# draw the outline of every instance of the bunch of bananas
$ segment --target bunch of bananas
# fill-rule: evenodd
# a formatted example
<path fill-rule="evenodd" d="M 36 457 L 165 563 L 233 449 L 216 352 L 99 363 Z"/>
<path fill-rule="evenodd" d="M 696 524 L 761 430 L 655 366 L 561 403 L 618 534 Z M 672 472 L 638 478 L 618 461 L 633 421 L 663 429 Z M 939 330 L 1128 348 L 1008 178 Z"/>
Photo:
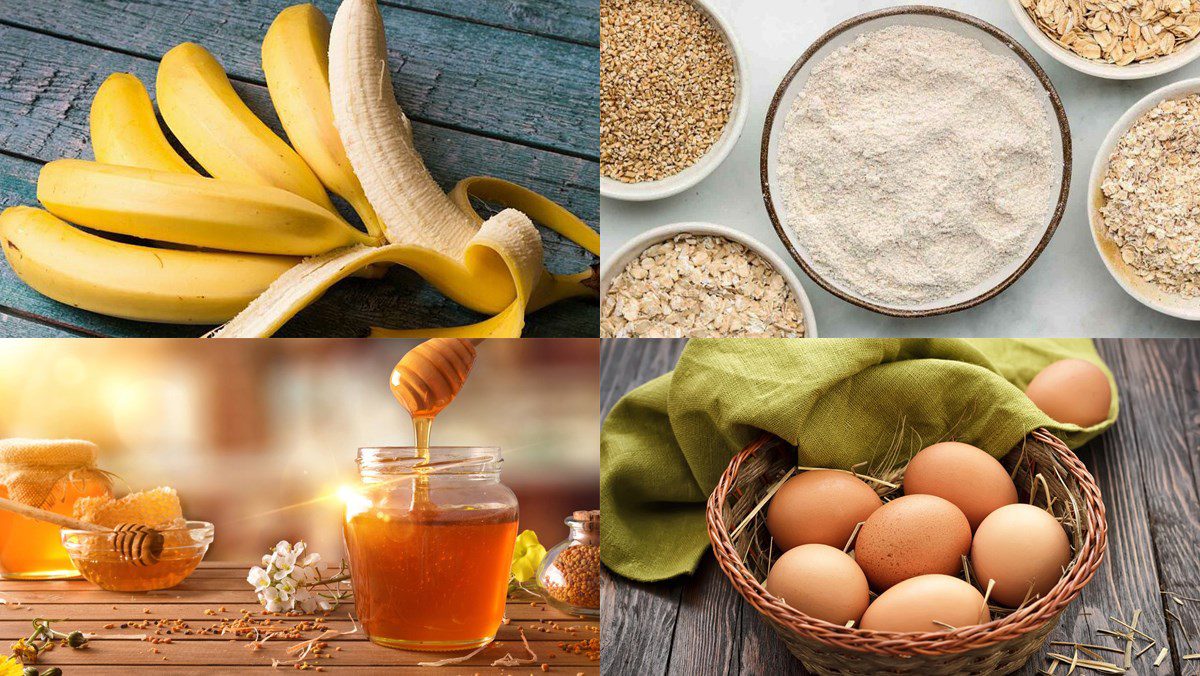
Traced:
<path fill-rule="evenodd" d="M 31 287 L 60 302 L 113 316 L 144 321 L 193 324 L 229 323 L 219 335 L 267 336 L 336 281 L 378 261 L 407 265 L 456 302 L 498 317 L 469 327 L 411 332 L 418 335 L 519 336 L 526 312 L 570 296 L 595 296 L 594 273 L 554 277 L 542 268 L 541 241 L 525 212 L 596 254 L 600 236 L 579 220 L 535 193 L 496 179 L 467 179 L 448 196 L 437 187 L 412 145 L 410 126 L 386 81 L 387 101 L 338 100 L 337 115 L 330 86 L 331 52 L 343 82 L 334 81 L 334 91 L 358 90 L 387 70 L 382 21 L 373 0 L 345 0 L 333 28 L 340 50 L 330 51 L 331 22 L 313 5 L 286 8 L 273 22 L 262 44 L 263 68 L 274 107 L 292 145 L 273 133 L 240 99 L 218 61 L 200 45 L 185 42 L 163 56 L 156 82 L 158 108 L 172 134 L 206 175 L 200 173 L 174 149 L 159 125 L 147 90 L 133 74 L 114 73 L 100 87 L 92 103 L 90 122 L 95 161 L 64 159 L 47 163 L 38 178 L 37 195 L 44 208 L 13 207 L 0 214 L 0 243 L 13 270 Z M 516 206 L 485 222 L 470 207 L 469 193 Z M 326 191 L 342 197 L 359 214 L 365 233 L 341 217 Z"/>

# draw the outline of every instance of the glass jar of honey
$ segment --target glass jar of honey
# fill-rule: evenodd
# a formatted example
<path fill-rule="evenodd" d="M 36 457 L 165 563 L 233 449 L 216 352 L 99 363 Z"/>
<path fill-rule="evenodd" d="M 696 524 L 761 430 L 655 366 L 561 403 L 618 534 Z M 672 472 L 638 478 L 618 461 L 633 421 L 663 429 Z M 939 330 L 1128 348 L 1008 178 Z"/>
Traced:
<path fill-rule="evenodd" d="M 427 449 L 393 447 L 359 449 L 358 458 L 360 484 L 347 496 L 344 527 L 356 607 L 362 626 L 373 642 L 388 647 L 422 651 L 465 650 L 485 645 L 493 639 L 504 615 L 512 557 L 517 529 L 518 507 L 515 495 L 499 481 L 501 454 L 498 448 L 431 447 Z"/>
<path fill-rule="evenodd" d="M 70 516 L 77 498 L 110 496 L 109 477 L 95 467 L 97 449 L 91 442 L 72 440 L 46 440 L 0 439 L 0 496 L 23 504 Z M 39 580 L 68 578 L 79 575 L 61 542 L 59 527 L 0 509 L 0 578 Z"/>

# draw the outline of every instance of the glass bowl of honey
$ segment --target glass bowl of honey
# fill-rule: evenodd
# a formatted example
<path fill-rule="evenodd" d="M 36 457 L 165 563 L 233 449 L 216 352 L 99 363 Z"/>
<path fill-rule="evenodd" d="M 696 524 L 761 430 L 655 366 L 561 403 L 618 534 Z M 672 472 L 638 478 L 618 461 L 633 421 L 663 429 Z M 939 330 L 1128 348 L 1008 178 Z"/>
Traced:
<path fill-rule="evenodd" d="M 212 523 L 200 521 L 186 521 L 181 527 L 160 529 L 164 540 L 161 554 L 154 563 L 147 565 L 123 557 L 114 545 L 112 532 L 103 532 L 62 529 L 61 538 L 72 564 L 89 581 L 105 590 L 129 592 L 160 590 L 176 586 L 190 575 L 202 560 L 214 538 L 214 527 Z"/>

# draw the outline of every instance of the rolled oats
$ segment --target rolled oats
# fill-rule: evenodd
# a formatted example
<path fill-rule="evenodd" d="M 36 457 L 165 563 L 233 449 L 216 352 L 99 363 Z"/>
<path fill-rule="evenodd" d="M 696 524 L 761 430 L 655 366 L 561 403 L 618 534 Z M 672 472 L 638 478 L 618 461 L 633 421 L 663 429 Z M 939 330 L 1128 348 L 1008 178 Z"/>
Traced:
<path fill-rule="evenodd" d="M 1059 44 L 1086 59 L 1122 65 L 1149 61 L 1172 54 L 1200 34 L 1200 0 L 1021 0 L 1022 5 L 1041 31 Z"/>
<path fill-rule="evenodd" d="M 1102 186 L 1105 202 L 1100 211 L 1107 236 L 1118 246 L 1122 258 L 1141 278 L 1167 292 L 1189 297 L 1200 296 L 1200 94 L 1164 101 L 1140 117 L 1119 141 L 1110 159 Z"/>
<path fill-rule="evenodd" d="M 653 245 L 628 264 L 613 280 L 603 300 L 601 310 L 601 336 L 628 338 L 692 337 L 802 337 L 805 333 L 803 311 L 787 282 L 766 260 L 741 244 L 722 237 L 682 234 L 670 240 Z"/>

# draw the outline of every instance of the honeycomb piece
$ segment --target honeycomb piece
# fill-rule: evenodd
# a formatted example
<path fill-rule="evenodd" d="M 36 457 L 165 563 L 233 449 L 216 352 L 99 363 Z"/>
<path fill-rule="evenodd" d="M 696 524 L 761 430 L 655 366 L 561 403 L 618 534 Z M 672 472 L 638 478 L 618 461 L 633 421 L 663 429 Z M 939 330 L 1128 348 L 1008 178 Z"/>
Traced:
<path fill-rule="evenodd" d="M 109 528 L 122 523 L 142 524 L 160 529 L 183 526 L 184 521 L 179 499 L 175 489 L 167 487 L 159 487 L 152 490 L 132 493 L 119 499 L 103 497 L 87 497 L 77 500 L 74 506 L 74 516 L 79 519 Z"/>

